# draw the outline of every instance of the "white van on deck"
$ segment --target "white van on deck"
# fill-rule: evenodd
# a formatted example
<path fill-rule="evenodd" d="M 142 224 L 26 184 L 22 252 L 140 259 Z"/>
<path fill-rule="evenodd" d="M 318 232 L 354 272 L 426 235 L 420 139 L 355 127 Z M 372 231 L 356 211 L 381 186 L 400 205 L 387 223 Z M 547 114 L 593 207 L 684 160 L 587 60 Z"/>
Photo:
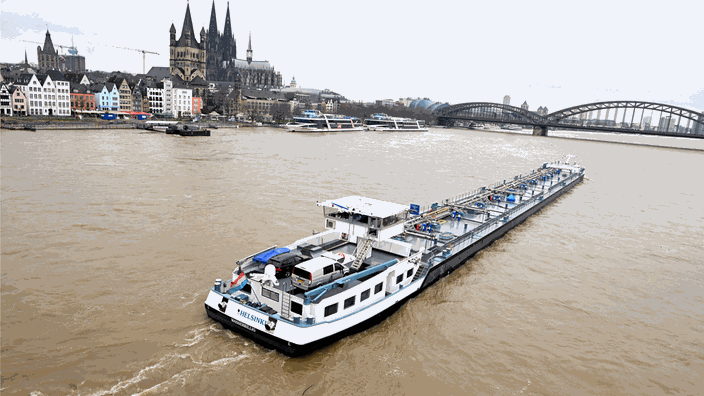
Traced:
<path fill-rule="evenodd" d="M 343 277 L 349 273 L 349 269 L 346 265 L 354 261 L 354 256 L 341 253 L 336 253 L 325 252 L 318 257 L 297 265 L 294 267 L 292 275 L 292 285 L 297 288 L 305 290 L 310 290 Z"/>

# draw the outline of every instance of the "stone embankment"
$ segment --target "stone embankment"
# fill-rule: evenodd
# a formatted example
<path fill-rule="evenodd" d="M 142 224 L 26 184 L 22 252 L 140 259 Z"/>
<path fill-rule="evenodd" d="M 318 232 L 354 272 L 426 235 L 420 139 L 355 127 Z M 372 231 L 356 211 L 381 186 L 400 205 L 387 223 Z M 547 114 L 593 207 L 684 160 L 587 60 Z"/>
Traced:
<path fill-rule="evenodd" d="M 0 120 L 0 129 L 13 130 L 26 130 L 30 131 L 43 130 L 96 130 L 119 129 L 145 129 L 148 124 L 141 121 L 122 120 L 112 121 L 78 121 L 56 120 L 14 120 Z M 228 122 L 200 122 L 196 124 L 205 128 L 236 128 L 250 125 L 240 125 L 236 123 Z"/>

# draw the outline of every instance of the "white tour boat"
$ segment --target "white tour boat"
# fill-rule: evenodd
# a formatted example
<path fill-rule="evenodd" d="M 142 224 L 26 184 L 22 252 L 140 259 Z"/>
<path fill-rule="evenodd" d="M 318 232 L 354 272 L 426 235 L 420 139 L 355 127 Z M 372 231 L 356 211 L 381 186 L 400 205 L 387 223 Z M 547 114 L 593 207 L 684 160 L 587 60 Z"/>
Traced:
<path fill-rule="evenodd" d="M 306 110 L 302 116 L 294 117 L 295 122 L 286 124 L 286 128 L 291 132 L 339 132 L 360 131 L 364 130 L 361 123 L 358 118 L 339 115 L 325 114 L 317 110 Z"/>
<path fill-rule="evenodd" d="M 382 113 L 376 113 L 370 118 L 365 120 L 365 122 L 367 129 L 375 131 L 429 131 L 423 120 L 417 120 L 408 118 L 392 117 Z"/>

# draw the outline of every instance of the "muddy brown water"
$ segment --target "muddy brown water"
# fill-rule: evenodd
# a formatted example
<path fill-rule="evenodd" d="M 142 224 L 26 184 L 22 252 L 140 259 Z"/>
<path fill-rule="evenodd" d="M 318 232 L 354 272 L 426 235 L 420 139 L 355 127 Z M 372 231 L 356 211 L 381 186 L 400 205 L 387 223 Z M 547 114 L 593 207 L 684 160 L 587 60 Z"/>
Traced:
<path fill-rule="evenodd" d="M 210 138 L 185 138 L 133 130 L 1 132 L 2 269 L 1 365 L 3 395 L 117 395 L 140 394 L 425 395 L 700 394 L 704 386 L 704 195 L 703 152 L 436 128 L 426 133 L 371 133 L 291 134 L 279 129 L 216 129 Z M 206 317 L 203 301 L 215 278 L 228 278 L 237 259 L 272 245 L 288 243 L 322 229 L 322 215 L 315 201 L 354 194 L 396 202 L 426 204 L 525 172 L 568 154 L 575 154 L 588 171 L 584 182 L 467 262 L 464 266 L 408 302 L 383 323 L 299 359 L 283 356 L 224 328 Z"/>

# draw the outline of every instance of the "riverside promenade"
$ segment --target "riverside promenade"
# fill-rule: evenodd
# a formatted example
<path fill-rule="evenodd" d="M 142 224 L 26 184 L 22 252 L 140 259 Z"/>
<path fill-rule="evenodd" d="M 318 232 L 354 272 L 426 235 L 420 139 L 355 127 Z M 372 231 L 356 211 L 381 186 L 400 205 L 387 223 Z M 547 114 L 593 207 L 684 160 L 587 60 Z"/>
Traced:
<path fill-rule="evenodd" d="M 29 118 L 25 119 L 7 118 L 3 117 L 0 121 L 0 129 L 9 130 L 23 130 L 27 131 L 46 130 L 91 130 L 114 129 L 145 129 L 148 124 L 144 121 L 130 120 L 116 120 L 110 121 L 94 119 L 86 120 L 64 119 L 35 119 Z M 208 128 L 237 128 L 250 125 L 231 122 L 215 122 L 203 121 L 196 124 Z M 183 120 L 178 122 L 185 122 L 190 123 L 190 121 Z M 179 121 L 177 120 L 163 120 L 166 121 Z"/>

